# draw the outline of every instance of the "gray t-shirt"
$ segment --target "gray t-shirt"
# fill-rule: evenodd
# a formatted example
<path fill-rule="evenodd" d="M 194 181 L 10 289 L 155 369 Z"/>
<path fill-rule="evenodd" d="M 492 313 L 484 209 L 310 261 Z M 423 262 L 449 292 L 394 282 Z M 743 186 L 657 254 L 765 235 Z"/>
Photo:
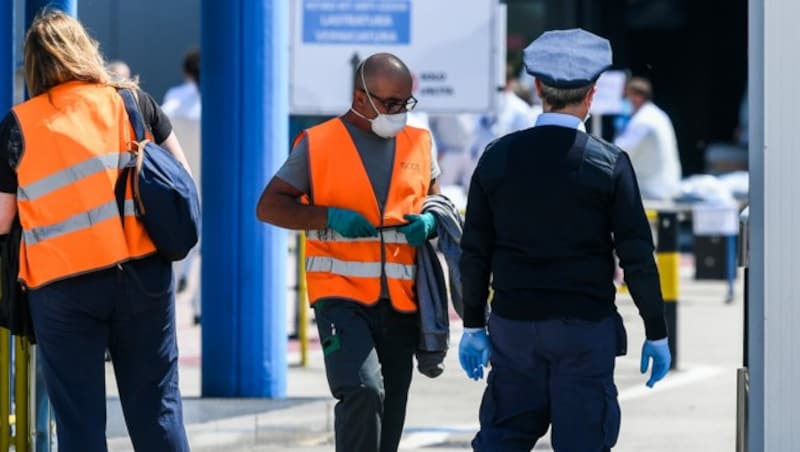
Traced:
<path fill-rule="evenodd" d="M 381 209 L 384 207 L 388 194 L 394 163 L 396 138 L 385 139 L 360 129 L 346 121 L 342 121 L 349 133 L 358 151 L 374 191 L 375 196 Z M 303 137 L 293 149 L 284 165 L 277 171 L 276 176 L 303 193 L 310 194 L 310 183 L 308 150 L 309 150 L 307 137 Z M 431 180 L 438 178 L 441 172 L 435 157 L 431 152 Z"/>

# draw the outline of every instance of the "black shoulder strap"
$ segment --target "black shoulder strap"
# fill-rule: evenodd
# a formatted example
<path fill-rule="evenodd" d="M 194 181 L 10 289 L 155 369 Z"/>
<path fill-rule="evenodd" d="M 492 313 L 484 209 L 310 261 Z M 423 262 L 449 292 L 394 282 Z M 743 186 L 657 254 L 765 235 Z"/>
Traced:
<path fill-rule="evenodd" d="M 573 171 L 578 171 L 583 160 L 586 146 L 589 137 L 584 133 L 577 132 L 575 140 L 572 146 L 567 153 L 567 161 L 569 168 Z"/>
<path fill-rule="evenodd" d="M 127 184 L 130 183 L 132 167 L 128 166 L 121 170 L 114 188 L 115 196 L 119 214 L 124 228 L 125 205 L 126 191 Z"/>
<path fill-rule="evenodd" d="M 145 126 L 143 118 L 139 109 L 138 104 L 134 95 L 129 89 L 120 89 L 119 92 L 124 102 L 126 110 L 133 128 L 135 132 L 137 141 L 144 141 L 146 138 Z"/>

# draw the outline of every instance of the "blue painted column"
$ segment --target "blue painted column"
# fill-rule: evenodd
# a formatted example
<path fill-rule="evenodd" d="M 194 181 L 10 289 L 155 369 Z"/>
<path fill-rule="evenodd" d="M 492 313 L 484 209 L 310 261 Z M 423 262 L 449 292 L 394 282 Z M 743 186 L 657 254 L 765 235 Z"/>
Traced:
<path fill-rule="evenodd" d="M 14 18 L 15 17 L 14 6 L 15 0 L 0 0 L 0 115 L 4 116 L 12 107 L 14 94 L 14 78 L 15 65 Z"/>
<path fill-rule="evenodd" d="M 285 231 L 259 223 L 255 214 L 257 201 L 264 186 L 284 160 L 288 151 L 288 3 L 284 0 L 202 0 L 201 90 L 203 98 L 202 137 L 203 260 L 202 269 L 202 393 L 204 397 L 284 397 L 286 392 L 287 354 L 286 324 L 287 282 L 286 276 L 287 240 Z"/>

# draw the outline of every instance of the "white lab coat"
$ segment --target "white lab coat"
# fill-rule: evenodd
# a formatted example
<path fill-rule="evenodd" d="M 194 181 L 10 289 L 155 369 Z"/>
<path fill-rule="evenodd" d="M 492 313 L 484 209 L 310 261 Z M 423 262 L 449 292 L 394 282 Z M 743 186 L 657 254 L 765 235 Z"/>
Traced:
<path fill-rule="evenodd" d="M 514 93 L 510 91 L 503 91 L 498 97 L 496 109 L 496 114 L 483 115 L 477 119 L 475 140 L 472 146 L 472 156 L 476 163 L 488 144 L 500 137 L 519 130 L 523 130 L 534 126 L 539 115 L 542 111 L 541 106 L 531 107 Z"/>
<path fill-rule="evenodd" d="M 196 84 L 191 81 L 187 81 L 182 84 L 171 88 L 166 92 L 161 109 L 172 119 L 179 117 L 183 118 L 200 120 L 201 116 L 201 102 L 199 90 Z"/>
<path fill-rule="evenodd" d="M 169 89 L 165 95 L 161 109 L 169 117 L 173 127 L 173 131 L 180 142 L 196 183 L 199 191 L 201 184 L 201 99 L 199 89 L 194 82 L 188 81 L 183 84 Z M 199 284 L 196 282 L 199 278 L 199 268 L 195 265 L 200 251 L 199 243 L 184 260 L 174 263 L 175 276 L 189 284 L 186 289 L 191 300 L 195 318 L 199 318 L 201 313 Z"/>
<path fill-rule="evenodd" d="M 436 141 L 431 130 L 430 122 L 428 114 L 425 112 L 413 111 L 408 113 L 407 118 L 407 125 L 429 131 L 431 134 L 431 152 L 434 159 L 438 159 L 438 150 Z"/>
<path fill-rule="evenodd" d="M 627 152 L 630 158 L 637 177 L 642 197 L 646 199 L 666 200 L 678 195 L 682 171 L 674 129 L 670 120 L 666 113 L 651 102 L 647 102 L 634 114 L 624 130 L 615 140 L 615 144 Z"/>
<path fill-rule="evenodd" d="M 467 169 L 468 179 L 463 186 L 467 187 L 473 173 L 482 154 L 490 143 L 499 138 L 513 132 L 526 129 L 534 126 L 538 117 L 542 112 L 541 106 L 530 106 L 512 91 L 503 91 L 498 97 L 496 108 L 496 114 L 485 114 L 476 119 L 475 138 L 471 148 L 468 171 Z"/>
<path fill-rule="evenodd" d="M 470 178 L 471 160 L 470 151 L 475 135 L 476 115 L 469 113 L 462 114 L 433 116 L 430 121 L 438 147 L 440 168 L 442 172 L 438 182 L 442 187 L 456 185 L 466 187 Z"/>
<path fill-rule="evenodd" d="M 201 181 L 201 99 L 197 85 L 193 82 L 188 81 L 183 84 L 169 89 L 165 95 L 161 109 L 170 119 L 175 134 L 181 144 L 197 185 L 200 186 Z"/>

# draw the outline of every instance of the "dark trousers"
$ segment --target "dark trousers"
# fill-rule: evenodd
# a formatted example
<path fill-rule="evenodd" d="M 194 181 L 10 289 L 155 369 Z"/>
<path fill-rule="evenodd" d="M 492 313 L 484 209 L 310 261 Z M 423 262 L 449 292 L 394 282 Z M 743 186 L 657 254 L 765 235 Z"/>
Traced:
<path fill-rule="evenodd" d="M 514 321 L 491 315 L 488 325 L 492 350 L 490 374 L 480 410 L 480 430 L 472 444 L 475 451 L 488 452 L 529 452 L 552 425 L 552 444 L 555 452 L 591 452 L 608 451 L 616 443 L 620 424 L 620 411 L 613 377 L 615 357 L 619 346 L 618 334 L 622 324 L 618 316 L 614 315 L 598 322 L 575 320 Z"/>
<path fill-rule="evenodd" d="M 107 347 L 110 351 L 126 423 L 134 448 L 138 451 L 189 451 L 183 424 L 181 401 L 178 385 L 178 359 L 171 265 L 158 257 L 151 257 L 108 270 L 99 271 L 53 283 L 29 292 L 29 300 L 45 384 L 56 418 L 59 450 L 63 452 L 85 452 L 106 451 L 106 403 L 104 354 Z"/>
<path fill-rule="evenodd" d="M 404 424 L 408 392 L 412 377 L 413 357 L 418 338 L 417 314 L 406 314 L 395 311 L 388 300 L 382 300 L 370 308 L 348 300 L 323 300 L 315 303 L 316 319 L 323 347 L 327 377 L 332 395 L 338 400 L 335 409 L 335 439 L 337 452 L 395 452 L 398 448 Z"/>

